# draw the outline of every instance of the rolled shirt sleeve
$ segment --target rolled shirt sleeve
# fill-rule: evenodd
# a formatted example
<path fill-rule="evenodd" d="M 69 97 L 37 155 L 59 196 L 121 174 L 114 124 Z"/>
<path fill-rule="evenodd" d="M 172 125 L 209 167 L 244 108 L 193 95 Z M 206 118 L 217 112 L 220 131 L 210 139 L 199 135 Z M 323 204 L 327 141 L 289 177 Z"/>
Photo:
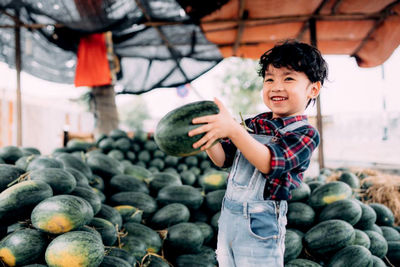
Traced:
<path fill-rule="evenodd" d="M 228 168 L 232 166 L 233 162 L 237 149 L 237 148 L 230 139 L 224 139 L 220 141 L 220 142 L 225 153 L 225 160 L 223 165 L 222 168 Z"/>

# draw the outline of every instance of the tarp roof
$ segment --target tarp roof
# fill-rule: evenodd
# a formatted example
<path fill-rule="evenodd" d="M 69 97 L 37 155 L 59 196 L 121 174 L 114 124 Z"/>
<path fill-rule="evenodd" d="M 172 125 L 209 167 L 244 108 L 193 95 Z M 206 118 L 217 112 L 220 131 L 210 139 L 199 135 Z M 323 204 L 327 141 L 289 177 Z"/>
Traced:
<path fill-rule="evenodd" d="M 367 0 L 207 0 L 200 1 L 186 0 L 17 0 L 0 0 L 0 60 L 14 67 L 14 27 L 16 19 L 15 9 L 19 10 L 19 22 L 23 24 L 21 32 L 23 70 L 40 78 L 61 83 L 72 83 L 74 78 L 77 46 L 82 35 L 98 32 L 112 31 L 115 52 L 121 60 L 123 76 L 119 81 L 123 88 L 123 93 L 140 93 L 162 87 L 172 87 L 192 81 L 213 67 L 225 57 L 236 56 L 257 58 L 279 40 L 290 38 L 310 42 L 309 24 L 313 19 L 316 24 L 317 45 L 324 54 L 344 54 L 355 56 L 360 67 L 372 67 L 383 63 L 400 43 L 400 1 L 386 0 L 373 1 Z"/>
<path fill-rule="evenodd" d="M 218 45 L 223 57 L 235 56 L 259 58 L 262 53 L 271 48 L 277 40 L 291 38 L 310 43 L 310 34 L 308 25 L 311 18 L 316 20 L 316 34 L 318 48 L 325 54 L 344 54 L 354 56 L 360 67 L 372 67 L 382 64 L 392 53 L 400 43 L 400 1 L 386 0 L 298 0 L 294 1 L 290 0 L 238 0 L 230 1 L 220 9 L 201 19 L 201 26 L 208 40 Z"/>

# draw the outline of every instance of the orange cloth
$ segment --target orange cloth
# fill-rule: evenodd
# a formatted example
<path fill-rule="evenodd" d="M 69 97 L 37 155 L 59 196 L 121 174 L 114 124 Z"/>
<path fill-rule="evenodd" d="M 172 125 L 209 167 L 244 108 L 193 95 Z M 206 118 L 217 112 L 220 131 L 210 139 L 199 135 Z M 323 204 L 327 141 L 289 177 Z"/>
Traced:
<path fill-rule="evenodd" d="M 111 84 L 111 76 L 109 64 L 107 58 L 107 53 L 106 42 L 104 33 L 96 33 L 81 38 L 78 48 L 77 61 L 76 71 L 75 78 L 75 83 L 74 81 L 76 87 L 83 86 L 90 86 L 88 87 L 107 85 Z"/>

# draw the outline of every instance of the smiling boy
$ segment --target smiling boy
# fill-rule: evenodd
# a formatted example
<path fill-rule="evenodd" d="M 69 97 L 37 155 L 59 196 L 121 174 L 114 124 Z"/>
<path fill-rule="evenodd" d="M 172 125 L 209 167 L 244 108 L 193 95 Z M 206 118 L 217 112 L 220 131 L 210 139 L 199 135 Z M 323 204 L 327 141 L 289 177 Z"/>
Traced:
<path fill-rule="evenodd" d="M 218 114 L 193 119 L 193 124 L 205 124 L 189 132 L 190 137 L 204 132 L 206 134 L 192 146 L 205 151 L 218 167 L 231 167 L 227 188 L 223 202 L 219 223 L 217 250 L 217 257 L 220 267 L 245 266 L 265 266 L 278 267 L 284 265 L 284 243 L 286 228 L 287 201 L 291 196 L 290 191 L 301 184 L 304 171 L 308 168 L 312 153 L 319 144 L 319 135 L 317 130 L 309 124 L 304 113 L 307 106 L 316 99 L 327 76 L 327 64 L 317 49 L 307 44 L 294 41 L 286 41 L 265 52 L 261 57 L 259 74 L 263 79 L 262 95 L 264 104 L 271 110 L 244 121 L 248 130 L 234 120 L 222 103 L 218 99 L 214 100 L 220 110 Z M 213 145 L 217 139 L 223 140 Z"/>

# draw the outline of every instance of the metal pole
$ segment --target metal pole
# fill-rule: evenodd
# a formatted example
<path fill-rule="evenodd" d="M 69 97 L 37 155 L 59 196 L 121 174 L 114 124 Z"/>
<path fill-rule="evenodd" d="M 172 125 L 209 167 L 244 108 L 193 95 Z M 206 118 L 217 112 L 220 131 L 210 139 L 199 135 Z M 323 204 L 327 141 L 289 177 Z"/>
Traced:
<path fill-rule="evenodd" d="M 21 81 L 20 77 L 21 71 L 21 50 L 20 29 L 19 14 L 19 10 L 15 9 L 15 18 L 16 16 L 15 25 L 15 56 L 16 76 L 17 82 L 16 95 L 17 117 L 17 146 L 22 146 L 22 113 L 21 86 Z"/>
<path fill-rule="evenodd" d="M 318 96 L 316 101 L 317 109 L 317 128 L 320 134 L 320 143 L 318 149 L 318 158 L 319 166 L 320 170 L 324 168 L 325 166 L 324 161 L 324 157 L 323 140 L 324 142 L 323 135 L 323 127 L 321 111 L 321 103 L 320 96 Z M 315 18 L 310 18 L 309 23 L 310 35 L 311 45 L 317 48 L 316 26 L 316 22 Z"/>

